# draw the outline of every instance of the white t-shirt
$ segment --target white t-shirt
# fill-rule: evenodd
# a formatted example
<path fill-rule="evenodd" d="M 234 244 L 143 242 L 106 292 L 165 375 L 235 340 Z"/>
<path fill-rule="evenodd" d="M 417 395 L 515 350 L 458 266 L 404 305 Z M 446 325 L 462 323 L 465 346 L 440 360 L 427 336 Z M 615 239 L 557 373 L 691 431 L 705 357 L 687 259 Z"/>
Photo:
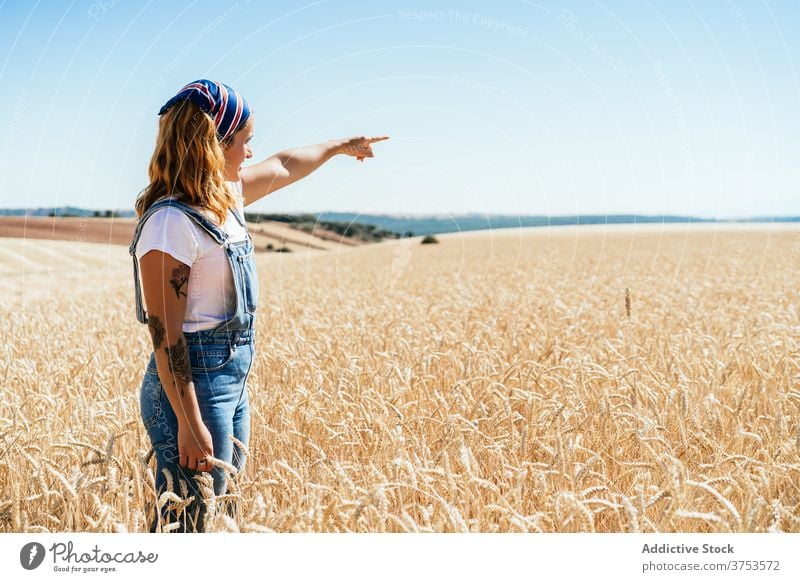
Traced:
<path fill-rule="evenodd" d="M 216 327 L 233 315 L 236 309 L 236 293 L 229 262 L 224 248 L 216 243 L 209 233 L 177 208 L 165 207 L 155 211 L 144 224 L 134 253 L 139 261 L 149 251 L 155 249 L 165 252 L 191 268 L 187 292 L 186 314 L 182 328 L 183 332 L 192 332 Z M 221 230 L 228 234 L 231 242 L 247 239 L 247 232 L 229 209 L 227 219 Z M 238 215 L 244 220 L 244 208 L 241 182 L 227 182 L 237 200 Z M 209 217 L 216 224 L 216 219 L 206 208 L 199 211 Z"/>

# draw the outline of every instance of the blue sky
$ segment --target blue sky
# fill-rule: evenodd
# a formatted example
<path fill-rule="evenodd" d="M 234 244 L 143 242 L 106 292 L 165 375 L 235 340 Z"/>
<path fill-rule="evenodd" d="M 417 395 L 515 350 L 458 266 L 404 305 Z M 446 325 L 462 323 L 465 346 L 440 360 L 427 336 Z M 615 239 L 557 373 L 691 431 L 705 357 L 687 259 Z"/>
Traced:
<path fill-rule="evenodd" d="M 392 139 L 375 145 L 376 158 L 360 162 L 338 155 L 307 178 L 269 196 L 247 210 L 270 212 L 454 213 L 541 214 L 665 213 L 723 217 L 800 214 L 800 61 L 796 23 L 800 22 L 800 2 L 732 1 L 551 2 L 353 2 L 332 0 L 311 2 L 138 2 L 123 0 L 12 2 L 0 3 L 0 80 L 7 112 L 0 121 L 0 207 L 72 206 L 130 209 L 138 192 L 147 185 L 147 167 L 154 143 L 158 108 L 186 82 L 205 77 L 231 84 L 247 98 L 255 113 L 254 162 L 286 148 L 354 135 L 390 135 Z"/>

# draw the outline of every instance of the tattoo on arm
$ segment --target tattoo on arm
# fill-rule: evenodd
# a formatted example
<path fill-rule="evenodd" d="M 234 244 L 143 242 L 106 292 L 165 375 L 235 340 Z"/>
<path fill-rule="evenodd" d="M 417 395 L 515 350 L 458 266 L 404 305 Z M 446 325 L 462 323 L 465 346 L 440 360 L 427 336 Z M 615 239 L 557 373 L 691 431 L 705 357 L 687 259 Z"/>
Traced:
<path fill-rule="evenodd" d="M 178 298 L 182 295 L 187 297 L 187 293 L 183 289 L 187 284 L 189 277 L 190 269 L 188 266 L 181 264 L 181 265 L 172 270 L 172 278 L 170 283 L 175 291 Z"/>
<path fill-rule="evenodd" d="M 160 348 L 166 334 L 165 327 L 158 317 L 159 316 L 150 315 L 147 322 L 150 334 L 151 334 L 154 350 Z"/>
<path fill-rule="evenodd" d="M 185 385 L 189 384 L 192 380 L 191 369 L 187 347 L 182 336 L 178 338 L 177 343 L 172 346 L 166 346 L 164 349 L 167 355 L 169 363 L 170 371 L 176 384 L 180 386 L 180 396 L 185 397 Z"/>

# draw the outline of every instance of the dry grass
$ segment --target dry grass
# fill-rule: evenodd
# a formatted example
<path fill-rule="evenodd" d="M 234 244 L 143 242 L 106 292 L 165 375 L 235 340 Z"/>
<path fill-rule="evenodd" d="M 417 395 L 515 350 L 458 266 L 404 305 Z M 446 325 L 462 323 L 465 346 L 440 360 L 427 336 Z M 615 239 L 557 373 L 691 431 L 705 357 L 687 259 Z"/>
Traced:
<path fill-rule="evenodd" d="M 231 494 L 242 504 L 238 521 L 214 516 L 211 528 L 224 531 L 741 532 L 800 531 L 800 314 L 798 310 L 800 230 L 710 230 L 692 228 L 665 231 L 533 230 L 439 236 L 440 245 L 420 245 L 407 239 L 334 252 L 260 256 L 261 295 L 256 359 L 249 382 L 253 424 L 248 464 Z M 143 463 L 149 446 L 139 418 L 138 391 L 150 349 L 146 329 L 134 321 L 130 260 L 122 246 L 27 240 L 28 262 L 36 264 L 37 244 L 50 253 L 63 251 L 70 261 L 20 273 L 13 262 L 20 241 L 0 238 L 2 308 L 0 440 L 0 531 L 145 531 L 145 504 L 152 503 L 153 465 Z"/>

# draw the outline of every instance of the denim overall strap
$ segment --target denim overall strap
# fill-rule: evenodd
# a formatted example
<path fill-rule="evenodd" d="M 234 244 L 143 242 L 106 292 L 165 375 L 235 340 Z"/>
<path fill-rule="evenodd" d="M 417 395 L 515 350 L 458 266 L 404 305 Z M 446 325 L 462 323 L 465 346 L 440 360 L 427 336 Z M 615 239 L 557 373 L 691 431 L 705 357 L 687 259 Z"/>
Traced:
<path fill-rule="evenodd" d="M 129 247 L 129 252 L 133 260 L 136 312 L 137 320 L 141 323 L 147 323 L 147 318 L 144 308 L 140 288 L 141 288 L 138 261 L 135 255 L 135 250 L 144 224 L 157 209 L 164 207 L 175 207 L 185 214 L 202 228 L 219 244 L 227 251 L 229 246 L 228 235 L 197 210 L 186 204 L 174 199 L 160 199 L 151 205 L 138 222 L 135 229 L 132 241 Z"/>
<path fill-rule="evenodd" d="M 255 316 L 259 291 L 257 268 L 255 260 L 255 250 L 252 236 L 248 230 L 246 239 L 228 242 L 227 253 L 237 293 L 237 308 L 235 313 L 226 321 L 213 330 L 220 333 L 233 331 L 237 336 L 243 332 L 251 332 L 254 337 Z"/>

